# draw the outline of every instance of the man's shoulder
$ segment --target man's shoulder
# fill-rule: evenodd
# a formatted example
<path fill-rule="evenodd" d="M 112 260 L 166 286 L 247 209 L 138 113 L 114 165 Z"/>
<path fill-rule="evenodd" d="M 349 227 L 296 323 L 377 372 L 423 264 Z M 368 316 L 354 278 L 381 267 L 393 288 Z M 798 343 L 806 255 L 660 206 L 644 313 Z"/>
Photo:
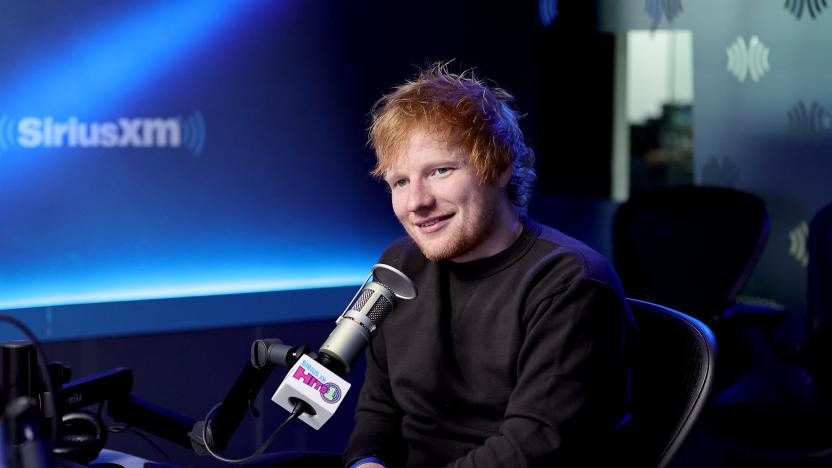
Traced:
<path fill-rule="evenodd" d="M 616 290 L 622 291 L 619 278 L 609 261 L 597 251 L 583 242 L 556 229 L 532 221 L 531 223 L 537 235 L 536 250 L 536 256 L 550 267 L 565 282 L 588 280 L 604 283 Z"/>

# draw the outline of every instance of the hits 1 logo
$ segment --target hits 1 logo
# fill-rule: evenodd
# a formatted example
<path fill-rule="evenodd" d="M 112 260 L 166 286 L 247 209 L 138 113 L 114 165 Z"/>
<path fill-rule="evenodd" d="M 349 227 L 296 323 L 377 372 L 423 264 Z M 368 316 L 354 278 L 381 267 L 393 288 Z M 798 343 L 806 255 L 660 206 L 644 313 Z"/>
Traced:
<path fill-rule="evenodd" d="M 319 391 L 323 400 L 328 403 L 334 404 L 340 400 L 342 393 L 340 388 L 335 383 L 322 383 L 311 373 L 307 373 L 302 367 L 298 367 L 292 377 L 303 382 L 307 385 Z"/>

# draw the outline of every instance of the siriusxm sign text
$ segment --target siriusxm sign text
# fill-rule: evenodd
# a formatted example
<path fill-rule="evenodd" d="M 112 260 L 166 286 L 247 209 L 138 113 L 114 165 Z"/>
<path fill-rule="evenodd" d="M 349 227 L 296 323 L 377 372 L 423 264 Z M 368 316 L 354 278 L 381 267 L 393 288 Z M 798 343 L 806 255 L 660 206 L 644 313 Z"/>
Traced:
<path fill-rule="evenodd" d="M 64 122 L 55 121 L 52 117 L 26 117 L 19 120 L 17 144 L 25 148 L 48 147 L 168 147 L 180 147 L 182 140 L 182 134 L 179 119 L 175 118 L 121 118 L 111 122 L 83 122 L 72 116 Z"/>
<path fill-rule="evenodd" d="M 196 155 L 201 154 L 206 138 L 205 120 L 200 112 L 196 111 L 185 117 L 121 117 L 110 120 L 85 121 L 73 116 L 63 120 L 50 116 L 28 116 L 17 119 L 0 114 L 0 152 L 21 149 L 48 148 L 52 149 L 67 148 L 159 148 L 186 149 Z"/>

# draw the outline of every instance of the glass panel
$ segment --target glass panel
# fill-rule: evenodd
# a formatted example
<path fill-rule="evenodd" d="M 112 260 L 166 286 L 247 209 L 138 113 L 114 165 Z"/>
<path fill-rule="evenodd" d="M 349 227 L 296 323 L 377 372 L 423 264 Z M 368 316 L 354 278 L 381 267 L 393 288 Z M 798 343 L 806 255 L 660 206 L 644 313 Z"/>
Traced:
<path fill-rule="evenodd" d="M 624 112 L 617 113 L 624 119 L 617 124 L 626 126 L 625 138 L 615 139 L 620 153 L 629 156 L 629 165 L 618 165 L 618 170 L 629 170 L 629 175 L 618 174 L 618 178 L 626 177 L 629 190 L 618 187 L 619 198 L 627 194 L 665 186 L 693 184 L 693 120 L 692 115 L 693 93 L 693 74 L 692 35 L 690 31 L 628 31 L 625 37 L 625 52 L 619 55 L 623 60 L 625 86 L 618 86 L 619 90 L 624 89 L 626 99 L 619 99 L 616 105 L 625 106 Z"/>

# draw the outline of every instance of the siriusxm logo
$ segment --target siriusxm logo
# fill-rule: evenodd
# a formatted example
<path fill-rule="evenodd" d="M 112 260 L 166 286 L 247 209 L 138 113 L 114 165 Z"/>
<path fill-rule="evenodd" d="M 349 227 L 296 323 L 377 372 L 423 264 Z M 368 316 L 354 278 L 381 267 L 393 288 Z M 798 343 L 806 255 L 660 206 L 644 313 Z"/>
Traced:
<path fill-rule="evenodd" d="M 74 147 L 83 148 L 176 148 L 183 147 L 198 155 L 202 152 L 205 140 L 205 124 L 201 113 L 196 112 L 184 119 L 178 117 L 164 118 L 119 118 L 112 121 L 82 121 L 74 116 L 62 121 L 49 116 L 43 117 L 29 116 L 16 120 L 0 114 L 0 152 L 15 147 L 26 149 Z"/>
<path fill-rule="evenodd" d="M 726 52 L 728 59 L 727 69 L 741 82 L 745 81 L 746 76 L 750 74 L 751 79 L 756 82 L 760 80 L 770 68 L 768 60 L 770 49 L 756 36 L 752 36 L 747 44 L 742 37 L 738 36 L 734 42 L 726 48 Z"/>

